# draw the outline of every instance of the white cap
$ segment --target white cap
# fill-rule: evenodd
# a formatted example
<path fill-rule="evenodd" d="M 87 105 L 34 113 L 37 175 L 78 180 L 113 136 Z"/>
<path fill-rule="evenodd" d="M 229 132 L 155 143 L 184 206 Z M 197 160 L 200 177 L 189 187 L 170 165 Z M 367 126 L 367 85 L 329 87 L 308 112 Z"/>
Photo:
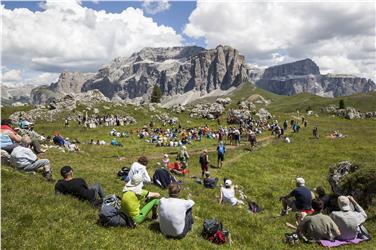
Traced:
<path fill-rule="evenodd" d="M 131 179 L 125 186 L 123 190 L 123 192 L 132 191 L 137 194 L 140 194 L 142 190 L 143 182 L 143 180 L 142 175 L 138 174 L 134 174 Z"/>
<path fill-rule="evenodd" d="M 339 196 L 338 198 L 338 202 L 339 208 L 343 211 L 349 211 L 351 210 L 350 205 L 350 201 L 348 197 L 344 196 Z"/>
<path fill-rule="evenodd" d="M 232 181 L 229 179 L 228 178 L 225 182 L 225 186 L 228 187 L 230 187 L 232 185 Z"/>
<path fill-rule="evenodd" d="M 297 179 L 296 177 L 296 182 L 298 186 L 304 186 L 305 185 L 305 181 L 302 177 L 298 177 Z"/>

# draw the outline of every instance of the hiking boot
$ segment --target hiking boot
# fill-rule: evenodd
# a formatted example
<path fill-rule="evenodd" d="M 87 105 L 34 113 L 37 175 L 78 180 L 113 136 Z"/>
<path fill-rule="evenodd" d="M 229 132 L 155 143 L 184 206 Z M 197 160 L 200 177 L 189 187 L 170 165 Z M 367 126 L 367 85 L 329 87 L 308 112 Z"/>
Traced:
<path fill-rule="evenodd" d="M 54 180 L 52 176 L 52 173 L 50 172 L 48 172 L 43 175 L 45 179 L 49 182 L 54 182 Z"/>

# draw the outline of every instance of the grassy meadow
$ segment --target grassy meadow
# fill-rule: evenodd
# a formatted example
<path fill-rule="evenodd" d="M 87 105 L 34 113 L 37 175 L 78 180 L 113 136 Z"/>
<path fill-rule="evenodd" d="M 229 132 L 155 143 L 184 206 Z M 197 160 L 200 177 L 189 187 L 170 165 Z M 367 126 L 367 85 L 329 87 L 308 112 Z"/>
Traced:
<path fill-rule="evenodd" d="M 218 204 L 219 188 L 213 190 L 205 189 L 188 177 L 178 177 L 184 182 L 181 197 L 186 198 L 190 195 L 196 204 L 193 209 L 195 223 L 191 232 L 182 240 L 168 239 L 159 232 L 158 223 L 148 220 L 134 229 L 120 228 L 104 228 L 96 224 L 98 216 L 98 210 L 92 208 L 89 203 L 79 201 L 69 196 L 54 196 L 54 184 L 48 183 L 39 175 L 29 175 L 5 166 L 1 166 L 1 245 L 3 249 L 218 249 L 287 249 L 292 248 L 283 242 L 284 233 L 293 231 L 285 226 L 285 222 L 294 223 L 295 219 L 294 213 L 284 217 L 278 217 L 281 207 L 278 198 L 294 189 L 294 180 L 296 176 L 304 177 L 309 188 L 313 188 L 320 185 L 330 190 L 327 178 L 329 166 L 343 160 L 348 160 L 359 164 L 364 168 L 376 168 L 376 120 L 358 120 L 352 121 L 320 114 L 317 116 L 306 116 L 308 128 L 302 127 L 300 133 L 292 134 L 288 131 L 293 143 L 287 144 L 270 136 L 268 131 L 257 138 L 263 141 L 251 152 L 245 143 L 236 148 L 228 147 L 223 168 L 219 170 L 215 168 L 210 169 L 212 176 L 222 179 L 228 177 L 244 191 L 246 195 L 264 208 L 263 212 L 253 215 L 244 208 Z M 116 172 L 123 166 L 128 166 L 140 156 L 145 155 L 150 158 L 149 175 L 153 173 L 157 162 L 161 160 L 164 153 L 170 154 L 170 159 L 174 159 L 178 148 L 159 148 L 138 139 L 136 133 L 132 133 L 129 138 L 120 138 L 125 147 L 100 146 L 84 144 L 92 139 L 110 141 L 112 137 L 108 134 L 112 127 L 101 127 L 94 129 L 82 128 L 73 123 L 67 129 L 63 125 L 63 120 L 57 118 L 54 123 L 38 122 L 35 127 L 36 131 L 47 135 L 59 130 L 63 136 L 81 140 L 80 152 L 68 152 L 64 153 L 57 149 L 51 149 L 40 157 L 51 160 L 55 180 L 60 179 L 59 170 L 63 165 L 71 165 L 74 169 L 74 175 L 85 179 L 89 185 L 99 181 L 107 194 L 116 194 L 120 196 L 125 183 L 117 178 Z M 246 86 L 241 90 L 231 95 L 234 101 L 243 99 L 254 93 L 260 94 L 273 102 L 266 108 L 281 122 L 285 119 L 297 119 L 296 110 L 304 111 L 309 104 L 316 111 L 322 106 L 332 103 L 337 105 L 340 98 L 333 99 L 323 98 L 305 94 L 291 97 L 279 96 Z M 202 223 L 205 218 L 216 218 L 222 221 L 225 228 L 231 232 L 232 243 L 221 246 L 213 244 L 201 237 Z M 200 175 L 201 171 L 198 162 L 199 153 L 206 148 L 210 150 L 209 159 L 216 166 L 216 140 L 205 139 L 187 146 L 191 159 L 189 165 L 189 175 Z M 122 131 L 134 131 L 150 122 L 152 113 L 145 108 L 139 110 L 129 106 L 127 108 L 113 107 L 109 112 L 100 108 L 100 112 L 129 113 L 137 119 L 138 124 L 118 129 Z M 362 111 L 376 110 L 376 95 L 370 94 L 361 99 L 357 96 L 343 98 L 346 104 L 352 104 Z M 207 124 L 214 128 L 218 126 L 216 121 L 189 118 L 187 114 L 178 114 L 182 127 L 197 126 Z M 366 225 L 372 236 L 376 238 L 376 206 L 375 201 L 368 211 L 368 220 Z M 357 245 L 340 247 L 340 249 L 376 249 L 376 240 Z M 341 139 L 330 139 L 326 137 L 333 129 L 339 130 L 348 137 Z M 291 247 L 297 249 L 322 249 L 318 244 L 301 244 Z M 160 192 L 162 196 L 167 196 L 167 191 L 152 185 L 146 185 L 145 189 Z M 319 128 L 320 139 L 310 139 L 313 125 Z M 10 111 L 6 107 L 2 111 L 2 117 L 9 115 Z M 221 119 L 221 124 L 225 123 L 225 114 Z"/>

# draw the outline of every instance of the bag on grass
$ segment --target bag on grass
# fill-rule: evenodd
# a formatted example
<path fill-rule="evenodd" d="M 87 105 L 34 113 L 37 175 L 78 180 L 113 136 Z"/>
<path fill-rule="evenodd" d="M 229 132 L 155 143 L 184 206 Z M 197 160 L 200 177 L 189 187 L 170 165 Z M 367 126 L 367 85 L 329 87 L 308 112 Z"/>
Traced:
<path fill-rule="evenodd" d="M 131 217 L 130 217 L 123 213 L 120 209 L 120 198 L 118 197 L 114 194 L 113 194 L 104 198 L 101 209 L 99 215 L 99 224 L 106 227 L 114 227 L 119 226 L 135 228 L 135 224 Z"/>
<path fill-rule="evenodd" d="M 229 232 L 223 229 L 222 223 L 220 221 L 213 219 L 205 219 L 205 220 L 203 224 L 202 236 L 212 242 L 218 244 L 223 244 L 227 242 L 228 240 Z"/>
<path fill-rule="evenodd" d="M 248 203 L 248 207 L 249 211 L 253 213 L 257 213 L 262 211 L 262 209 L 256 202 L 250 201 Z"/>
<path fill-rule="evenodd" d="M 130 168 L 126 167 L 124 167 L 119 171 L 118 171 L 117 175 L 121 178 L 119 179 L 125 180 L 128 175 L 130 171 Z"/>

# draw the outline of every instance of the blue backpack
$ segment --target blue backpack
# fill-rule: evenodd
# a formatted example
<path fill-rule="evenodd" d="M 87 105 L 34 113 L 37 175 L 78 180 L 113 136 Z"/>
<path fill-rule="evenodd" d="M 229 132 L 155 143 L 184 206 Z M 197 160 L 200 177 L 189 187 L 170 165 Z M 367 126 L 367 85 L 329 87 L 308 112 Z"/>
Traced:
<path fill-rule="evenodd" d="M 223 145 L 219 145 L 221 146 L 218 146 L 217 152 L 219 153 L 217 154 L 224 154 L 225 150 L 225 147 Z"/>

